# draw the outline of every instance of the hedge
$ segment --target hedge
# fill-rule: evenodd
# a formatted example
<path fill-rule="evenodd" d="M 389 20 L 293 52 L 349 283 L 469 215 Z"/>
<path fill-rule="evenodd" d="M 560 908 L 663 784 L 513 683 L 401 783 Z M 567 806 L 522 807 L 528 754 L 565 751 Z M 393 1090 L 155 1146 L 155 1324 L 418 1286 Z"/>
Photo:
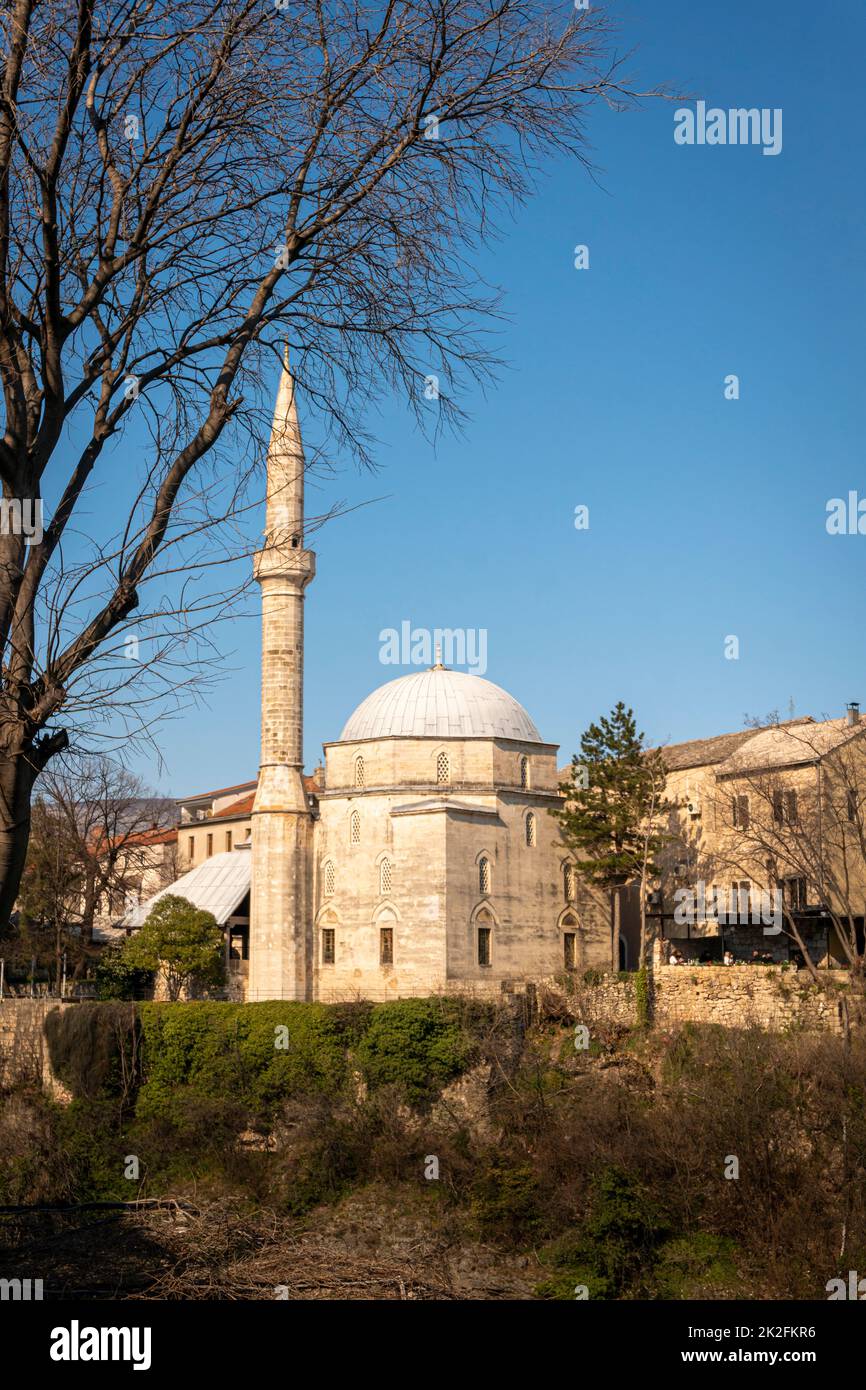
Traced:
<path fill-rule="evenodd" d="M 427 1103 L 476 1059 L 478 1027 L 490 1008 L 437 997 L 380 1004 L 327 1005 L 319 1003 L 271 1002 L 237 1004 L 217 1002 L 115 1004 L 87 1003 L 51 1013 L 47 1029 L 52 1067 L 76 1098 L 118 1095 L 122 1086 L 140 1118 L 172 1114 L 176 1097 L 193 1094 L 204 1099 L 230 1099 L 265 1119 L 281 1101 L 306 1096 L 337 1096 L 359 1072 L 369 1087 L 398 1086 L 411 1104 Z M 126 1067 L 119 1066 L 122 1047 Z M 135 1075 L 128 1076 L 134 1058 Z"/>

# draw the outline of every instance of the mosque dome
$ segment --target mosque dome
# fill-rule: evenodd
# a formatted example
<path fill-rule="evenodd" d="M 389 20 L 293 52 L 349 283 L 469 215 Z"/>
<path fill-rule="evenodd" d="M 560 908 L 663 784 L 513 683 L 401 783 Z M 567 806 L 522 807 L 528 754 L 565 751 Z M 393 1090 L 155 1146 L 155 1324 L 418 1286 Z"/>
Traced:
<path fill-rule="evenodd" d="M 392 737 L 415 738 L 504 738 L 526 742 L 542 743 L 541 736 L 525 709 L 507 692 L 481 677 L 439 666 L 391 681 L 371 693 L 351 714 L 341 734 L 340 742 L 381 739 Z"/>

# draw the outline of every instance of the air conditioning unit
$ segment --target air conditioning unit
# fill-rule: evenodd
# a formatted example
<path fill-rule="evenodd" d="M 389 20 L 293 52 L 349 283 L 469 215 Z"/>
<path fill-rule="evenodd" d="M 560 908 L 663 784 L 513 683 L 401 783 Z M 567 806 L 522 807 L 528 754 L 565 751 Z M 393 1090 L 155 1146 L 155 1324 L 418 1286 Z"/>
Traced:
<path fill-rule="evenodd" d="M 701 802 L 696 798 L 691 798 L 687 804 L 687 809 L 690 816 L 697 817 L 701 815 Z"/>

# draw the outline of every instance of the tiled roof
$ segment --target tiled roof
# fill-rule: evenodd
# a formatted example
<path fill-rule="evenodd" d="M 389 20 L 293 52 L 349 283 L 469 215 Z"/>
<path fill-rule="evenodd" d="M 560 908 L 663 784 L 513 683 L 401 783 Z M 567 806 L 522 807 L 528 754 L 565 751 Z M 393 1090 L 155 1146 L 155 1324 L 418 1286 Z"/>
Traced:
<path fill-rule="evenodd" d="M 745 730 L 664 746 L 660 750 L 665 765 L 670 772 L 723 763 L 730 758 L 742 747 L 753 740 L 762 731 L 754 729 Z M 809 716 L 770 727 L 779 730 L 802 725 L 813 725 L 814 721 Z"/>
<path fill-rule="evenodd" d="M 216 799 L 234 792 L 240 792 L 256 788 L 257 778 L 243 783 L 218 789 L 187 796 L 175 798 L 177 803 L 182 803 L 210 799 Z"/>
<path fill-rule="evenodd" d="M 141 832 L 127 838 L 125 842 L 121 839 L 120 843 L 142 846 L 165 844 L 176 842 L 178 834 L 176 827 L 169 829 L 155 829 Z"/>
<path fill-rule="evenodd" d="M 251 813 L 255 796 L 255 792 L 251 792 L 249 795 L 221 809 L 208 819 L 216 821 L 221 819 L 246 815 Z"/>
<path fill-rule="evenodd" d="M 796 725 L 792 724 L 773 726 L 757 732 L 717 768 L 718 776 L 735 775 L 739 772 L 754 771 L 814 763 L 852 739 L 866 733 L 866 724 L 848 725 L 846 718 L 818 722 L 802 721 Z"/>

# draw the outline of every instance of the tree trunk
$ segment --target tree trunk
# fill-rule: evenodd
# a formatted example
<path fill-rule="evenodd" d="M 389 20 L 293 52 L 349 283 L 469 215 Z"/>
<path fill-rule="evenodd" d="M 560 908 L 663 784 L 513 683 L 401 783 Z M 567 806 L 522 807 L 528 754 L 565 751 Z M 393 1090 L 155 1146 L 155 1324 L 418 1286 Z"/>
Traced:
<path fill-rule="evenodd" d="M 31 812 L 30 807 L 32 790 L 36 772 L 26 751 L 22 748 L 0 759 L 0 931 L 7 926 L 17 898 L 29 841 Z"/>
<path fill-rule="evenodd" d="M 638 968 L 642 970 L 646 968 L 648 963 L 647 956 L 647 921 L 646 898 L 646 875 L 645 871 L 641 873 L 640 886 L 640 948 Z"/>
<path fill-rule="evenodd" d="M 69 746 L 66 730 L 59 730 L 52 735 L 14 744 L 7 738 L 0 754 L 0 932 L 7 927 L 17 899 L 25 864 L 30 835 L 32 791 L 37 777 L 53 755 Z M 0 732 L 5 721 L 10 719 L 7 714 L 0 722 Z"/>

